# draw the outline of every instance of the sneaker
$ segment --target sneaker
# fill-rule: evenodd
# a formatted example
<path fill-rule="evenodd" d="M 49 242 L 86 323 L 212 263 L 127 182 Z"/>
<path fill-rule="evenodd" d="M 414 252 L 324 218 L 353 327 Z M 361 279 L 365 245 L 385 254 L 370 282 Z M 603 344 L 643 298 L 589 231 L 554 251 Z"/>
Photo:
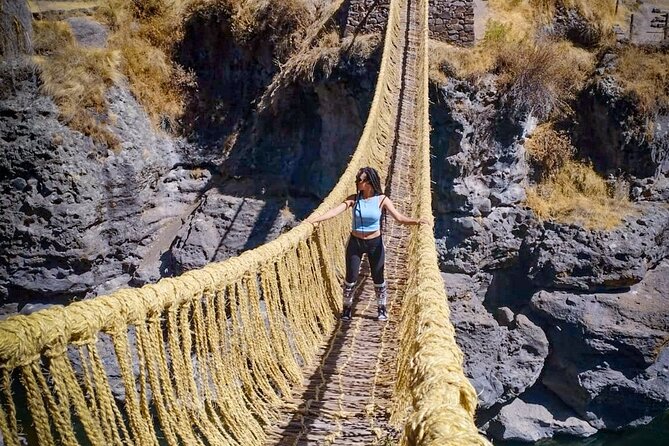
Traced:
<path fill-rule="evenodd" d="M 341 319 L 346 321 L 350 321 L 352 318 L 352 306 L 344 306 L 342 314 Z"/>
<path fill-rule="evenodd" d="M 380 305 L 378 308 L 378 318 L 376 318 L 380 321 L 386 321 L 388 320 L 388 316 L 386 306 L 384 305 Z"/>

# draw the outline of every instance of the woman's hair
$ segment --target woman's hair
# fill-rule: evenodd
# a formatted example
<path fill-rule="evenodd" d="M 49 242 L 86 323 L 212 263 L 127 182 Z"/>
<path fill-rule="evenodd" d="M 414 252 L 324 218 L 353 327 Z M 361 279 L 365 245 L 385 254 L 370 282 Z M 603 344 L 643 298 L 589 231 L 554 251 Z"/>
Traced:
<path fill-rule="evenodd" d="M 366 179 L 370 184 L 374 191 L 374 195 L 382 195 L 383 193 L 380 177 L 376 169 L 369 167 L 364 167 L 359 170 L 356 176 L 357 180 L 363 173 L 366 175 Z M 361 196 L 361 192 L 357 192 L 354 207 L 354 219 L 356 211 L 361 214 L 361 212 L 359 204 L 359 200 Z M 382 228 L 385 224 L 385 209 L 382 213 L 383 217 L 381 221 Z M 360 216 L 360 217 L 362 221 L 362 216 Z"/>
<path fill-rule="evenodd" d="M 380 177 L 376 169 L 372 167 L 362 167 L 358 172 L 357 177 L 359 178 L 365 172 L 366 177 L 373 189 L 375 195 L 382 195 L 383 193 Z"/>

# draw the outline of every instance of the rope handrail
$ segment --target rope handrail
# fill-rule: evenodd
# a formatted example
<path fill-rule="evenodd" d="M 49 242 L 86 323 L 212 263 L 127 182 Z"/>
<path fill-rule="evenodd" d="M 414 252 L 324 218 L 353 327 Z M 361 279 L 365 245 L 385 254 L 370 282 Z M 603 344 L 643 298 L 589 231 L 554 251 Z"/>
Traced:
<path fill-rule="evenodd" d="M 316 232 L 310 224 L 302 224 L 271 242 L 233 258 L 148 285 L 23 316 L 14 316 L 0 323 L 0 429 L 5 445 L 19 446 L 19 433 L 29 424 L 35 425 L 29 440 L 40 445 L 63 444 L 189 444 L 261 445 L 265 437 L 263 428 L 277 419 L 281 406 L 301 379 L 301 368 L 312 362 L 325 337 L 333 330 L 340 307 L 339 286 L 350 220 L 342 216 L 323 223 Z M 413 233 L 410 251 L 410 271 L 401 330 L 395 420 L 406 425 L 403 445 L 489 444 L 478 435 L 472 419 L 477 397 L 462 371 L 462 354 L 455 343 L 430 228 L 423 227 Z M 388 168 L 402 78 L 405 29 L 401 19 L 408 0 L 391 0 L 380 69 L 371 109 L 356 151 L 338 182 L 312 215 L 318 215 L 333 207 L 354 191 L 354 178 L 360 166 L 371 165 L 384 174 Z M 421 68 L 416 136 L 421 142 L 416 164 L 415 214 L 431 219 L 427 77 L 427 0 L 413 0 L 420 4 L 421 36 L 418 54 Z M 20 413 L 22 400 L 29 414 Z"/>
<path fill-rule="evenodd" d="M 478 399 L 475 390 L 464 374 L 463 367 L 463 355 L 455 340 L 455 330 L 451 323 L 448 302 L 438 264 L 435 239 L 431 227 L 421 226 L 412 235 L 409 251 L 408 279 L 403 302 L 402 319 L 400 325 L 400 351 L 398 355 L 398 376 L 395 389 L 395 406 L 393 416 L 395 423 L 403 419 L 405 427 L 401 445 L 441 446 L 491 445 L 485 438 L 479 435 L 473 419 Z M 429 0 L 419 0 L 420 32 L 418 55 L 419 74 L 416 137 L 420 145 L 415 162 L 415 214 L 433 223 L 431 191 L 428 74 L 428 19 Z"/>

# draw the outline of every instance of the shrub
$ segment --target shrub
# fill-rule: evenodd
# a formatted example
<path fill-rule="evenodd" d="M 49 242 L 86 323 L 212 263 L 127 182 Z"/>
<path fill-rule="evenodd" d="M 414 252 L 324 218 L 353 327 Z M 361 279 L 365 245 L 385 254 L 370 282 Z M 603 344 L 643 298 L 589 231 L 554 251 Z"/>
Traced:
<path fill-rule="evenodd" d="M 177 121 L 183 112 L 184 104 L 183 90 L 191 82 L 190 78 L 181 67 L 171 61 L 163 51 L 152 45 L 146 40 L 121 33 L 116 33 L 110 41 L 111 46 L 118 49 L 123 56 L 123 70 L 128 78 L 133 95 L 144 107 L 154 124 L 173 129 L 177 127 Z"/>
<path fill-rule="evenodd" d="M 545 120 L 558 113 L 567 113 L 571 111 L 569 103 L 581 89 L 588 76 L 594 68 L 594 57 L 587 51 L 575 48 L 568 42 L 553 42 L 547 41 L 532 45 L 523 45 L 516 48 L 506 47 L 500 50 L 496 63 L 504 93 L 503 100 L 514 114 L 521 118 L 528 114 L 532 114 L 541 120 Z"/>
<path fill-rule="evenodd" d="M 194 86 L 194 77 L 171 59 L 173 47 L 180 41 L 184 14 L 189 5 L 190 1 L 144 0 L 106 0 L 99 9 L 97 16 L 114 31 L 109 40 L 109 46 L 119 51 L 123 59 L 123 71 L 127 75 L 132 93 L 143 106 L 154 124 L 171 129 L 178 129 L 178 120 L 183 113 L 186 95 L 189 89 Z"/>
<path fill-rule="evenodd" d="M 491 6 L 496 12 L 496 19 L 488 22 L 484 38 L 474 48 L 460 48 L 437 42 L 430 42 L 430 75 L 433 81 L 445 82 L 444 74 L 475 81 L 487 73 L 493 72 L 499 75 L 499 83 L 506 103 L 515 114 L 522 115 L 532 113 L 540 119 L 546 119 L 555 113 L 570 111 L 569 104 L 595 67 L 595 55 L 564 40 L 536 39 L 533 11 L 526 3 L 519 3 L 508 0 L 491 0 Z"/>
<path fill-rule="evenodd" d="M 559 222 L 577 224 L 593 229 L 612 229 L 621 222 L 622 218 L 634 210 L 629 201 L 629 183 L 620 179 L 607 182 L 595 172 L 590 162 L 574 160 L 575 149 L 565 131 L 556 131 L 551 123 L 546 123 L 537 128 L 525 144 L 528 156 L 531 162 L 538 171 L 538 183 L 534 186 L 528 187 L 526 203 L 540 219 L 551 219 Z"/>
<path fill-rule="evenodd" d="M 288 57 L 297 47 L 308 25 L 313 18 L 307 5 L 304 0 L 241 0 L 233 3 L 232 30 L 236 40 L 241 44 L 248 42 L 261 36 L 268 37 L 275 47 L 275 51 L 280 61 L 285 61 Z"/>

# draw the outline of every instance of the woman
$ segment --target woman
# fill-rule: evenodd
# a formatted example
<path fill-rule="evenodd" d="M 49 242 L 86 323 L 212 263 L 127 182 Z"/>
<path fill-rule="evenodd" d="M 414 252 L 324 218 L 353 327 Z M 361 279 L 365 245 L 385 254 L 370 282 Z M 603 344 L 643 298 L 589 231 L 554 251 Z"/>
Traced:
<path fill-rule="evenodd" d="M 351 233 L 346 250 L 346 276 L 343 288 L 343 307 L 342 320 L 351 320 L 354 287 L 358 278 L 362 254 L 366 253 L 368 258 L 375 289 L 378 306 L 378 320 L 383 321 L 387 320 L 387 288 L 384 276 L 385 249 L 383 244 L 381 232 L 381 217 L 386 210 L 398 223 L 416 225 L 429 223 L 424 219 L 416 219 L 404 216 L 395 208 L 391 200 L 383 194 L 379 174 L 374 168 L 364 167 L 358 171 L 355 181 L 358 194 L 349 196 L 341 204 L 321 215 L 306 219 L 315 226 L 320 222 L 336 216 L 352 207 L 353 221 Z"/>

